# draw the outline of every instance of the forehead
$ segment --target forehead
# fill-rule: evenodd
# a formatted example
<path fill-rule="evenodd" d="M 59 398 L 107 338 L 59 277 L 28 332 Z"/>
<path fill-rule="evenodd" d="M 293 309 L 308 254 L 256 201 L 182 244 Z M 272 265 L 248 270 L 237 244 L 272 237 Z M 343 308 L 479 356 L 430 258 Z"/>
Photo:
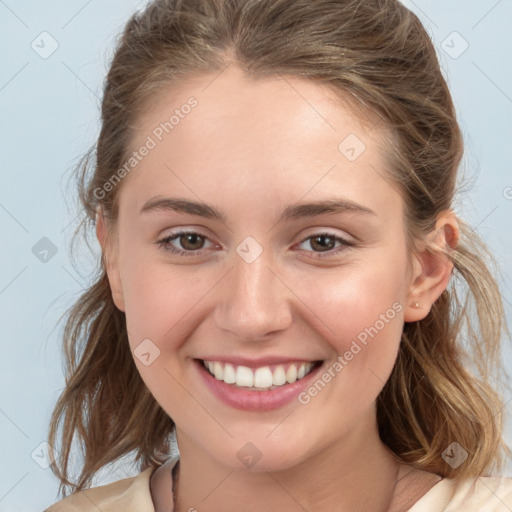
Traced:
<path fill-rule="evenodd" d="M 334 94 L 330 89 L 315 82 L 294 77 L 277 76 L 254 79 L 248 77 L 234 64 L 219 74 L 199 76 L 160 92 L 136 121 L 131 148 L 136 151 L 150 142 L 150 148 L 126 181 L 135 183 L 128 195 L 141 206 L 148 197 L 167 194 L 195 195 L 204 200 L 221 198 L 234 204 L 243 203 L 259 208 L 268 203 L 297 201 L 306 194 L 311 200 L 338 192 L 355 200 L 372 197 L 384 208 L 389 196 L 396 193 L 388 180 L 381 148 L 386 135 L 376 116 L 364 115 L 361 109 L 354 109 L 350 100 Z"/>
<path fill-rule="evenodd" d="M 256 78 L 249 77 L 234 63 L 220 73 L 194 76 L 160 91 L 146 102 L 135 124 L 134 142 L 145 134 L 153 133 L 159 141 L 172 133 L 175 139 L 183 131 L 193 131 L 196 136 L 219 135 L 218 129 L 222 128 L 226 134 L 230 124 L 239 143 L 243 140 L 250 146 L 260 140 L 270 147 L 273 140 L 277 145 L 287 139 L 292 141 L 300 130 L 301 134 L 320 135 L 328 144 L 333 141 L 324 137 L 327 133 L 337 140 L 352 129 L 362 139 L 381 136 L 382 124 L 379 117 L 368 109 L 364 110 L 359 102 L 348 93 L 337 92 L 319 82 L 281 74 Z M 265 136 L 261 139 L 253 139 L 258 135 Z M 373 129 L 379 124 L 380 130 Z"/>

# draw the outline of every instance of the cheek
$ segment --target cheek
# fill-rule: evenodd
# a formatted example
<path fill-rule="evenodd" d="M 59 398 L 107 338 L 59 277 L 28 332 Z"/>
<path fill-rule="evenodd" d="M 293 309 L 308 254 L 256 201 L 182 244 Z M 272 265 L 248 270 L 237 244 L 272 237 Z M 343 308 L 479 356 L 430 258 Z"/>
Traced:
<path fill-rule="evenodd" d="M 190 321 L 196 317 L 204 303 L 206 280 L 197 278 L 197 270 L 187 270 L 184 266 L 175 268 L 155 261 L 150 258 L 137 258 L 134 254 L 122 264 L 123 289 L 128 336 L 135 363 L 144 382 L 156 400 L 170 416 L 182 420 L 197 410 L 190 408 L 190 396 L 182 384 L 186 372 L 179 359 L 180 349 L 190 334 Z"/>
<path fill-rule="evenodd" d="M 199 279 L 197 269 L 183 266 L 173 268 L 164 264 L 146 260 L 133 258 L 123 266 L 122 272 L 125 277 L 123 281 L 123 290 L 128 330 L 132 346 L 140 339 L 149 338 L 157 340 L 167 339 L 167 343 L 173 339 L 179 338 L 179 334 L 190 315 L 194 313 L 204 297 L 205 291 L 212 287 L 207 279 Z"/>
<path fill-rule="evenodd" d="M 318 273 L 314 279 L 302 280 L 300 297 L 308 297 L 307 304 L 313 312 L 308 315 L 308 323 L 319 331 L 335 353 L 329 365 L 330 372 L 323 375 L 331 391 L 323 395 L 325 399 L 332 392 L 335 396 L 334 401 L 338 403 L 350 403 L 354 411 L 363 409 L 373 402 L 389 377 L 397 356 L 404 323 L 404 306 L 406 285 L 405 260 L 401 261 L 400 255 L 395 254 L 393 258 L 383 258 L 364 265 L 348 267 L 329 274 Z M 311 396 L 316 396 L 313 389 Z"/>
<path fill-rule="evenodd" d="M 321 320 L 314 320 L 315 315 L 309 315 L 309 324 L 315 322 L 315 328 L 322 331 L 323 336 L 335 353 L 317 379 L 299 397 L 299 403 L 304 406 L 303 412 L 325 419 L 321 438 L 327 441 L 339 437 L 339 430 L 350 429 L 364 416 L 374 403 L 389 377 L 395 363 L 400 343 L 403 326 L 403 301 L 402 286 L 398 284 L 398 274 L 385 276 L 379 272 L 366 268 L 365 272 L 352 271 L 350 276 L 323 283 L 322 279 L 317 280 L 316 292 L 311 294 L 309 304 Z"/>
<path fill-rule="evenodd" d="M 332 272 L 318 272 L 312 277 L 297 276 L 295 280 L 300 291 L 298 295 L 306 298 L 305 302 L 314 314 L 309 315 L 310 321 L 315 323 L 322 333 L 340 353 L 347 349 L 347 343 L 358 338 L 363 342 L 370 330 L 374 338 L 376 330 L 394 338 L 400 335 L 403 325 L 403 314 L 406 285 L 406 276 L 401 263 L 390 266 L 381 262 L 377 264 L 367 264 L 338 269 Z"/>

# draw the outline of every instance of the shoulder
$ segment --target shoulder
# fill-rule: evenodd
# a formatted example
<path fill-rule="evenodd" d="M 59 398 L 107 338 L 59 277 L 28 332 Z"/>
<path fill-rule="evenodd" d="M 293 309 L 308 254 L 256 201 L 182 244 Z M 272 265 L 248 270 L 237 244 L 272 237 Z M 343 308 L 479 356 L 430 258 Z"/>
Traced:
<path fill-rule="evenodd" d="M 122 510 L 125 512 L 154 512 L 153 504 L 150 491 L 150 477 L 155 468 L 148 468 L 137 476 L 121 480 L 110 484 L 89 489 L 77 492 L 71 495 L 48 508 L 45 512 L 96 512 L 100 510 L 103 512 L 112 512 Z"/>
<path fill-rule="evenodd" d="M 461 480 L 444 479 L 432 487 L 408 512 L 464 512 L 468 511 L 491 512 L 510 512 L 512 508 L 512 478 L 506 477 L 479 477 Z"/>

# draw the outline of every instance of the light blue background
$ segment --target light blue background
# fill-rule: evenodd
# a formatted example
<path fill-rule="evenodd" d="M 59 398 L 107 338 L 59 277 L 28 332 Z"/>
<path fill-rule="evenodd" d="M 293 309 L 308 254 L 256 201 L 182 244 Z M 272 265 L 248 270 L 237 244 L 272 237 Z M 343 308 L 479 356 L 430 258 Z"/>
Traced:
<path fill-rule="evenodd" d="M 0 276 L 0 299 L 2 334 L 0 414 L 0 511 L 39 511 L 56 500 L 57 482 L 49 469 L 42 469 L 30 455 L 46 438 L 49 415 L 63 385 L 58 319 L 86 284 L 92 261 L 90 257 L 80 258 L 81 266 L 75 270 L 69 256 L 69 244 L 75 224 L 74 187 L 68 183 L 73 166 L 94 141 L 98 132 L 99 100 L 103 80 L 115 37 L 130 14 L 145 2 L 133 0 L 56 0 L 49 2 L 30 0 L 0 0 L 0 32 L 2 53 L 0 62 L 1 152 L 0 222 L 2 237 Z M 487 241 L 499 261 L 503 274 L 502 282 L 508 318 L 512 311 L 512 239 L 511 234 L 512 200 L 505 197 L 512 186 L 512 67 L 512 0 L 417 0 L 405 2 L 421 17 L 435 41 L 452 90 L 467 145 L 464 165 L 467 175 L 472 178 L 472 189 L 460 197 L 460 210 Z M 58 42 L 58 49 L 48 58 L 43 60 L 31 47 L 32 41 L 45 30 Z M 456 60 L 442 49 L 442 41 L 455 30 L 469 43 L 469 48 Z M 48 237 L 57 248 L 58 253 L 45 264 L 35 257 L 31 248 L 43 237 Z M 512 352 L 506 339 L 506 365 L 512 371 Z M 507 439 L 512 440 L 511 422 L 507 426 Z M 119 470 L 108 479 L 123 477 L 123 470 Z M 454 42 L 452 52 L 462 47 L 451 35 Z M 506 402 L 512 399 L 512 393 L 505 391 Z"/>

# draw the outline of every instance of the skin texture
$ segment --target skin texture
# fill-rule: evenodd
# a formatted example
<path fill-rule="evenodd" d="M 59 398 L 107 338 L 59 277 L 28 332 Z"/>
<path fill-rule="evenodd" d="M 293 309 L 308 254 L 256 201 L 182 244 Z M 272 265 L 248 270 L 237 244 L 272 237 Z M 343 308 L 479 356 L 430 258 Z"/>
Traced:
<path fill-rule="evenodd" d="M 144 157 L 119 186 L 119 220 L 109 227 L 99 215 L 97 235 L 105 251 L 110 284 L 117 307 L 125 312 L 132 351 L 147 338 L 161 351 L 149 367 L 134 358 L 141 375 L 154 397 L 175 422 L 181 458 L 175 510 L 227 511 L 248 510 L 389 510 L 400 465 L 378 437 L 375 400 L 392 371 L 404 322 L 422 319 L 448 284 L 452 266 L 444 255 L 425 250 L 414 256 L 407 247 L 402 198 L 387 176 L 380 148 L 385 133 L 373 119 L 363 118 L 320 85 L 297 78 L 279 77 L 252 80 L 233 64 L 220 75 L 201 76 L 161 93 L 135 126 L 133 149 L 139 148 L 154 129 L 193 95 L 198 105 Z M 394 306 L 399 311 L 307 406 L 296 401 L 268 413 L 237 410 L 219 401 L 202 382 L 192 359 L 226 355 L 249 357 L 287 356 L 291 359 L 323 360 L 327 367 L 348 350 L 356 337 Z M 279 221 L 280 214 L 290 205 L 343 198 L 369 209 L 374 213 L 350 211 Z M 167 210 L 140 211 L 150 200 L 167 197 L 203 202 L 225 213 L 225 221 Z M 173 255 L 157 242 L 184 229 L 201 234 L 195 255 Z M 458 230 L 453 213 L 444 212 L 430 238 L 440 248 L 455 242 Z M 352 133 L 365 144 L 365 150 L 352 162 L 338 149 L 341 142 Z M 250 264 L 235 250 L 250 235 L 264 251 Z M 328 254 L 307 238 L 327 232 L 354 245 L 337 242 Z M 249 442 L 258 448 L 262 458 L 249 469 L 236 455 Z M 166 244 L 185 251 L 188 246 L 178 238 Z M 425 473 L 430 486 L 438 479 Z"/>

